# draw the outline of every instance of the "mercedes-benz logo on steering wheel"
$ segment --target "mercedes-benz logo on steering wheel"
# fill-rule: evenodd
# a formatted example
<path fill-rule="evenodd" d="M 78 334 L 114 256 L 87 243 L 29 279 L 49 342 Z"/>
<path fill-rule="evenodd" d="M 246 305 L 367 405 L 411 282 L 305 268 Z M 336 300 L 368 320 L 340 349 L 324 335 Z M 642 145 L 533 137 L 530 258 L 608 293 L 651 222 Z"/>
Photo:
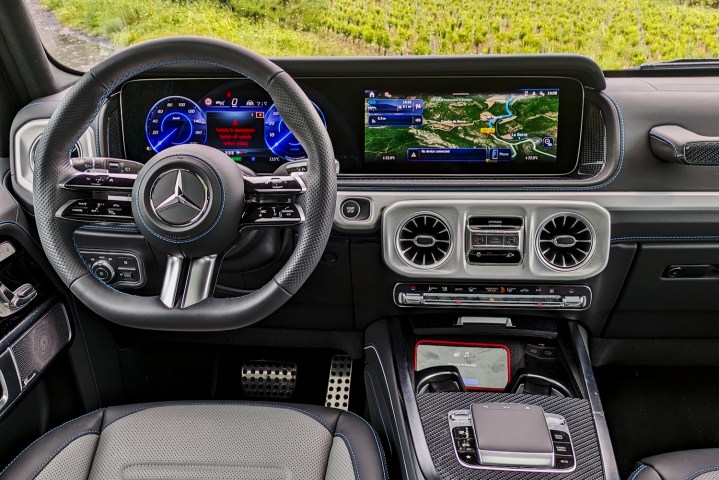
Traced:
<path fill-rule="evenodd" d="M 209 208 L 209 190 L 206 182 L 197 174 L 189 170 L 176 168 L 168 171 L 159 176 L 152 185 L 150 196 L 151 208 L 160 220 L 173 227 L 186 227 L 194 224 L 201 220 Z"/>

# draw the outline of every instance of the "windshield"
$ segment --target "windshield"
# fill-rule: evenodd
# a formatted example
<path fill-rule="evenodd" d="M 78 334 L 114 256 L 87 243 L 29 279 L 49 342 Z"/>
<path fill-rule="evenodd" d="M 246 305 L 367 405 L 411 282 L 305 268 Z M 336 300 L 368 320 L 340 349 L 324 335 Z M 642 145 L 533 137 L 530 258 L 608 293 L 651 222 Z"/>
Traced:
<path fill-rule="evenodd" d="M 134 0 L 26 0 L 49 54 L 68 67 L 83 71 L 115 51 L 144 40 L 173 35 L 199 35 L 229 40 L 268 56 L 494 54 L 517 53 L 579 53 L 593 58 L 606 70 L 622 69 L 647 63 L 689 58 L 719 58 L 719 0 L 558 0 L 539 2 L 528 0 Z"/>

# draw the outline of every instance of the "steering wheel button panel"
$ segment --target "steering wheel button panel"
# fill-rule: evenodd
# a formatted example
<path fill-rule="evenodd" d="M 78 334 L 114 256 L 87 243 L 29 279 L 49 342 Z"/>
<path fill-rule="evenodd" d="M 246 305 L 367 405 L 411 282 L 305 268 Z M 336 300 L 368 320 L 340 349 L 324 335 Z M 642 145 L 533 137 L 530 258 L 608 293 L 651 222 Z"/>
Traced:
<path fill-rule="evenodd" d="M 304 183 L 299 175 L 291 175 L 287 176 L 278 176 L 244 177 L 245 187 L 246 194 L 269 194 L 292 195 L 300 194 L 306 191 Z"/>
<path fill-rule="evenodd" d="M 305 217 L 304 212 L 300 205 L 289 203 L 263 203 L 261 204 L 248 204 L 244 213 L 241 228 L 246 228 L 252 226 L 290 226 L 297 225 L 305 221 Z"/>
<path fill-rule="evenodd" d="M 111 200 L 89 199 L 79 199 L 70 201 L 61 208 L 57 215 L 60 218 L 81 221 L 91 221 L 121 223 L 133 222 L 130 200 Z"/>
<path fill-rule="evenodd" d="M 136 174 L 114 174 L 94 172 L 81 172 L 73 175 L 60 184 L 61 188 L 76 190 L 106 190 L 131 191 L 136 178 Z"/>
<path fill-rule="evenodd" d="M 80 255 L 96 277 L 106 283 L 117 287 L 138 288 L 144 285 L 144 268 L 138 257 L 134 254 L 129 252 L 109 251 L 81 250 Z"/>

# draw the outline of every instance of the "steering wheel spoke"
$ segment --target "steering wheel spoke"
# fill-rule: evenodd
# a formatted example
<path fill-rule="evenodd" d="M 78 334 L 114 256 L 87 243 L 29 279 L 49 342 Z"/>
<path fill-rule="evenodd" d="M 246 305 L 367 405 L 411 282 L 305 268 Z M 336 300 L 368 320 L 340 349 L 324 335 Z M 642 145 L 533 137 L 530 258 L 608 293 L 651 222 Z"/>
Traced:
<path fill-rule="evenodd" d="M 167 264 L 160 296 L 162 303 L 169 308 L 178 308 L 183 309 L 196 304 L 212 296 L 214 291 L 221 262 L 221 256 L 213 255 L 192 259 L 170 255 L 167 259 Z"/>

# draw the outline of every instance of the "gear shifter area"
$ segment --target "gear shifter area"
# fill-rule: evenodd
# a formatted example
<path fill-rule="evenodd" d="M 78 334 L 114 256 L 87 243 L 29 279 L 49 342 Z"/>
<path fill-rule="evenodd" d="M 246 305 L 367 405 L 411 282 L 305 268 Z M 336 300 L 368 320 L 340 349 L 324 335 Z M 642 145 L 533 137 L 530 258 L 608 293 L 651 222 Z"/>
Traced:
<path fill-rule="evenodd" d="M 37 297 L 37 290 L 30 283 L 22 283 L 13 290 L 0 280 L 0 318 L 7 317 L 25 307 Z M 6 241 L 0 244 L 0 262 L 11 258 L 16 252 L 15 248 L 10 241 Z"/>

